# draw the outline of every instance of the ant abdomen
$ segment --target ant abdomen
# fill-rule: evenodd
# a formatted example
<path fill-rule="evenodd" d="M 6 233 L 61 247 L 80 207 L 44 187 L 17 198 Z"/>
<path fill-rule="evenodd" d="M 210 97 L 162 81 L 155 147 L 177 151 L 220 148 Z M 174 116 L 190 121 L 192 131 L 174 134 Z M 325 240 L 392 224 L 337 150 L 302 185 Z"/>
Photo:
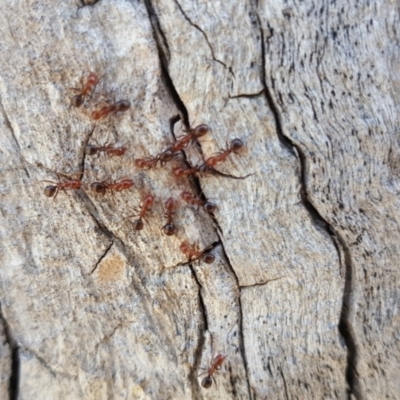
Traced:
<path fill-rule="evenodd" d="M 45 187 L 44 192 L 45 195 L 50 198 L 51 197 L 53 197 L 57 192 L 57 186 L 56 186 L 49 185 Z"/>

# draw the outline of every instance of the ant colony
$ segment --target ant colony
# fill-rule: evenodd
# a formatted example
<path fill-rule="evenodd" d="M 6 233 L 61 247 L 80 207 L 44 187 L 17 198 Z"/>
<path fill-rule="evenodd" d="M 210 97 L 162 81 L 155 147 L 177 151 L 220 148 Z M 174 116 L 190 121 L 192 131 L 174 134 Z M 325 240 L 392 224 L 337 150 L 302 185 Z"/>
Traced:
<path fill-rule="evenodd" d="M 205 123 L 184 131 L 186 134 L 178 138 L 171 144 L 154 156 L 148 156 L 134 159 L 134 164 L 137 168 L 146 170 L 153 169 L 159 166 L 163 168 L 172 162 L 175 166 L 171 167 L 171 178 L 180 180 L 205 175 L 218 173 L 214 167 L 226 161 L 231 154 L 238 155 L 244 146 L 242 140 L 236 138 L 232 140 L 227 148 L 218 152 L 197 165 L 191 165 L 187 162 L 183 162 L 182 152 L 189 146 L 197 143 L 197 139 L 211 133 L 209 128 Z M 88 190 L 95 195 L 102 196 L 128 190 L 135 186 L 133 179 L 126 177 L 113 180 L 109 179 L 92 182 L 87 186 L 82 183 L 82 178 L 85 171 L 70 175 L 57 173 L 58 181 L 43 181 L 51 184 L 44 187 L 44 195 L 55 200 L 59 192 L 63 192 L 79 190 Z M 177 235 L 176 212 L 182 203 L 197 210 L 202 209 L 207 215 L 213 219 L 217 210 L 217 205 L 204 197 L 204 195 L 196 195 L 188 191 L 183 191 L 179 197 L 170 197 L 165 200 L 160 199 L 164 206 L 164 212 L 165 224 L 160 228 L 162 233 L 167 236 Z M 95 90 L 101 79 L 95 72 L 90 72 L 83 81 L 80 88 L 71 88 L 79 93 L 70 98 L 70 106 L 80 110 L 86 108 L 96 94 Z M 93 131 L 98 123 L 107 118 L 128 112 L 132 104 L 127 100 L 112 101 L 108 100 L 91 109 L 89 114 L 94 123 Z M 143 195 L 140 203 L 134 214 L 126 217 L 127 220 L 133 218 L 132 229 L 138 233 L 143 230 L 156 201 L 156 196 L 148 192 Z M 119 146 L 107 142 L 102 145 L 86 143 L 83 150 L 85 156 L 91 156 L 124 157 L 129 150 L 129 146 Z M 180 246 L 181 253 L 187 258 L 187 262 L 201 261 L 207 264 L 213 263 L 216 257 L 211 253 L 212 245 L 201 251 L 197 243 L 193 244 L 183 239 Z M 202 388 L 210 388 L 215 381 L 214 373 L 220 369 L 227 356 L 219 354 L 214 357 L 201 382 Z M 90 2 L 83 3 L 89 6 Z"/>

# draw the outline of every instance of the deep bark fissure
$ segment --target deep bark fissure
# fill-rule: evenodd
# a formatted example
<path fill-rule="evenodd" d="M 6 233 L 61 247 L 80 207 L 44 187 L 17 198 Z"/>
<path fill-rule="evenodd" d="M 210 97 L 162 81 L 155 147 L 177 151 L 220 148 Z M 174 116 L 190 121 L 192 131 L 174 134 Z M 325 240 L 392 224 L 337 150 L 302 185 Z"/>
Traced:
<path fill-rule="evenodd" d="M 16 340 L 11 333 L 11 329 L 7 320 L 3 312 L 2 304 L 0 302 L 0 320 L 2 321 L 4 329 L 4 333 L 6 340 L 11 352 L 11 373 L 9 381 L 9 388 L 8 392 L 10 400 L 17 400 L 19 396 L 20 370 L 20 355 L 19 353 L 20 349 L 18 344 Z"/>
<path fill-rule="evenodd" d="M 311 201 L 307 190 L 306 175 L 306 156 L 302 148 L 284 134 L 278 108 L 275 103 L 273 96 L 267 84 L 266 75 L 266 56 L 264 38 L 264 34 L 259 16 L 257 15 L 261 38 L 262 68 L 261 73 L 261 77 L 265 90 L 266 99 L 274 117 L 277 135 L 281 143 L 293 154 L 296 149 L 300 162 L 300 179 L 301 187 L 300 194 L 303 205 L 308 212 L 315 225 L 322 228 L 326 231 L 338 253 L 339 260 L 341 259 L 341 255 L 339 251 L 338 244 L 339 243 L 345 255 L 345 264 L 346 274 L 341 313 L 338 323 L 338 328 L 345 341 L 347 352 L 346 378 L 350 391 L 358 400 L 363 398 L 359 381 L 357 369 L 358 352 L 354 330 L 348 317 L 351 305 L 350 301 L 352 293 L 354 289 L 352 285 L 353 266 L 349 249 L 344 240 L 333 227 L 320 213 Z"/>
<path fill-rule="evenodd" d="M 166 63 L 166 58 L 163 54 L 163 46 L 160 45 L 159 40 L 160 35 L 166 41 L 165 35 L 160 33 L 162 31 L 156 14 L 150 0 L 145 0 L 145 2 L 153 30 L 154 38 L 156 42 L 161 64 L 162 77 L 176 106 L 187 129 L 190 127 L 188 113 L 186 108 L 178 93 L 168 72 L 168 66 Z M 242 357 L 245 369 L 247 386 L 250 400 L 252 398 L 248 370 L 248 364 L 244 346 L 243 329 L 243 315 L 241 302 L 239 280 L 228 258 L 220 236 L 220 232 L 216 228 L 216 233 L 220 239 L 221 247 L 228 263 L 228 265 L 236 281 L 239 293 L 238 299 L 239 315 L 239 327 L 240 331 L 239 336 L 239 347 Z M 200 305 L 203 315 L 205 332 L 208 329 L 208 325 L 206 308 L 202 297 L 201 290 L 202 286 L 199 281 L 191 263 L 190 265 L 191 271 L 199 287 L 199 293 Z M 204 342 L 204 331 L 199 335 L 199 343 L 195 353 L 196 360 L 200 362 L 203 350 Z M 205 197 L 198 177 L 194 176 L 189 179 L 199 195 Z M 191 377 L 191 382 L 196 382 L 196 386 L 192 388 L 193 394 L 199 393 L 199 389 L 197 381 L 197 377 L 194 377 L 192 372 Z M 173 125 L 178 121 L 173 118 L 171 120 L 171 133 L 174 135 Z M 250 175 L 243 177 L 228 176 L 235 179 L 244 179 Z M 206 36 L 203 32 L 212 52 L 213 50 Z M 177 3 L 183 14 L 184 15 L 183 11 L 178 3 Z M 217 224 L 220 230 L 219 224 Z"/>
<path fill-rule="evenodd" d="M 241 297 L 241 288 L 238 277 L 233 267 L 225 249 L 222 239 L 220 238 L 222 252 L 226 260 L 228 266 L 236 282 L 236 285 L 238 289 L 238 296 L 237 300 L 238 304 L 238 316 L 239 320 L 238 323 L 240 332 L 239 333 L 239 348 L 243 361 L 246 377 L 247 391 L 248 389 L 249 399 L 252 399 L 251 385 L 250 384 L 248 366 L 249 365 L 247 357 L 246 352 L 244 341 L 244 336 L 243 331 L 244 333 L 243 318 L 243 311 Z"/>

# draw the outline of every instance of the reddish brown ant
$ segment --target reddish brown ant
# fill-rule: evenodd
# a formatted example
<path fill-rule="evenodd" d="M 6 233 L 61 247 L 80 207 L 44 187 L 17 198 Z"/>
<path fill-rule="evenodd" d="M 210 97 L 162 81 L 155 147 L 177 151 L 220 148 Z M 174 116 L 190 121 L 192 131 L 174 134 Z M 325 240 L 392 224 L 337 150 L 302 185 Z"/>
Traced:
<path fill-rule="evenodd" d="M 213 203 L 209 201 L 200 199 L 194 196 L 192 193 L 188 192 L 182 192 L 181 194 L 181 198 L 186 202 L 189 204 L 194 205 L 201 206 L 207 213 L 212 214 L 216 210 L 217 206 Z"/>
<path fill-rule="evenodd" d="M 85 148 L 85 154 L 90 156 L 94 155 L 99 154 L 102 152 L 106 154 L 111 157 L 114 156 L 120 156 L 124 155 L 127 150 L 127 147 L 122 146 L 118 147 L 114 147 L 114 145 L 105 143 L 107 144 L 101 146 L 91 145 L 87 145 Z"/>
<path fill-rule="evenodd" d="M 140 158 L 135 160 L 135 165 L 140 168 L 143 169 L 150 169 L 156 166 L 158 162 L 160 162 L 162 167 L 166 162 L 167 162 L 171 160 L 175 155 L 170 149 L 167 149 L 162 152 L 157 155 L 158 156 L 152 157 Z"/>
<path fill-rule="evenodd" d="M 238 154 L 244 145 L 242 141 L 239 139 L 233 139 L 230 145 L 227 149 L 220 152 L 215 155 L 210 157 L 206 160 L 205 161 L 205 165 L 209 167 L 214 167 L 218 164 L 226 160 L 227 157 L 232 153 Z"/>
<path fill-rule="evenodd" d="M 172 152 L 176 152 L 182 150 L 192 141 L 208 133 L 209 129 L 207 125 L 206 124 L 202 124 L 194 128 L 189 129 L 189 131 L 187 131 L 187 135 L 183 136 L 169 147 L 169 148 Z"/>
<path fill-rule="evenodd" d="M 69 178 L 63 181 L 61 181 L 60 176 L 57 172 L 57 174 L 59 181 L 60 182 L 55 182 L 47 180 L 43 180 L 42 182 L 46 182 L 54 184 L 52 185 L 45 186 L 44 193 L 47 197 L 51 197 L 56 198 L 59 191 L 73 190 L 82 188 L 81 187 L 82 183 L 80 179 L 74 178 L 77 174 L 75 174 L 71 175 L 71 179 Z M 80 176 L 83 173 L 79 173 Z"/>
<path fill-rule="evenodd" d="M 130 107 L 130 102 L 127 100 L 123 100 L 116 102 L 108 106 L 103 107 L 97 110 L 94 110 L 91 115 L 93 120 L 99 120 L 104 118 L 111 114 L 115 114 L 119 112 L 123 112 L 128 110 Z"/>
<path fill-rule="evenodd" d="M 163 231 L 165 235 L 170 236 L 174 234 L 176 230 L 176 228 L 174 224 L 173 219 L 176 209 L 176 201 L 171 197 L 170 196 L 165 203 L 165 216 L 167 220 L 167 223 L 161 228 Z"/>
<path fill-rule="evenodd" d="M 133 222 L 133 228 L 138 231 L 143 229 L 144 225 L 143 220 L 145 217 L 146 213 L 150 211 L 152 209 L 154 202 L 155 197 L 153 195 L 149 194 L 150 195 L 145 196 L 142 202 L 142 203 L 138 218 Z M 132 216 L 130 216 L 126 218 L 130 218 Z"/>
<path fill-rule="evenodd" d="M 101 182 L 95 182 L 91 183 L 90 187 L 95 193 L 104 195 L 105 194 L 107 190 L 113 191 L 117 191 L 117 192 L 128 189 L 134 185 L 134 184 L 133 180 L 126 178 L 123 178 L 113 181 L 110 182 L 106 180 Z"/>
<path fill-rule="evenodd" d="M 158 162 L 158 159 L 155 157 L 146 157 L 148 158 L 143 158 L 135 159 L 135 164 L 138 168 L 145 169 L 150 169 L 156 166 Z"/>
<path fill-rule="evenodd" d="M 181 243 L 180 248 L 182 252 L 183 253 L 188 257 L 189 261 L 194 261 L 200 259 L 201 259 L 206 263 L 210 264 L 214 262 L 215 258 L 213 254 L 205 252 L 200 251 L 197 245 L 195 245 L 191 246 L 187 241 L 185 241 Z"/>
<path fill-rule="evenodd" d="M 216 371 L 220 370 L 221 367 L 227 356 L 221 354 L 217 354 L 214 358 L 209 368 L 206 373 L 207 373 L 207 376 L 203 379 L 201 383 L 202 387 L 209 389 L 212 385 L 213 379 L 215 383 L 216 383 L 215 379 L 213 375 Z"/>
<path fill-rule="evenodd" d="M 74 89 L 76 90 L 80 90 L 80 94 L 76 95 L 71 98 L 71 105 L 74 107 L 81 107 L 85 101 L 85 97 L 89 96 L 94 89 L 95 85 L 96 86 L 100 79 L 97 74 L 93 73 L 95 72 L 90 72 L 86 81 L 81 89 Z"/>

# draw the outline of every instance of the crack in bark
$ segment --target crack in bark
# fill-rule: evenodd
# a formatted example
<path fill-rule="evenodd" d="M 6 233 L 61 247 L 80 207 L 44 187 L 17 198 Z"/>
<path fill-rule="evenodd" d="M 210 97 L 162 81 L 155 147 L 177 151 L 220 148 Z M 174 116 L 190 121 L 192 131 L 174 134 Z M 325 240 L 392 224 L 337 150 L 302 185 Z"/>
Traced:
<path fill-rule="evenodd" d="M 84 176 L 85 170 L 85 169 L 86 151 L 85 151 L 89 141 L 93 134 L 97 125 L 98 124 L 94 124 L 93 128 L 86 136 L 85 140 L 83 144 L 83 151 L 82 158 L 80 163 L 82 175 L 81 174 L 80 180 L 82 180 Z"/>
<path fill-rule="evenodd" d="M 341 235 L 334 228 L 320 213 L 309 197 L 307 190 L 306 177 L 306 157 L 301 147 L 295 143 L 287 136 L 283 132 L 281 120 L 278 109 L 275 103 L 271 92 L 267 84 L 266 75 L 266 56 L 264 40 L 264 33 L 258 13 L 257 18 L 261 36 L 261 42 L 262 64 L 261 76 L 265 91 L 266 100 L 273 114 L 275 122 L 277 135 L 282 144 L 293 154 L 297 151 L 300 162 L 300 175 L 301 189 L 300 194 L 302 202 L 315 224 L 321 227 L 327 232 L 339 254 L 338 255 L 340 261 L 341 255 L 339 251 L 338 242 L 342 248 L 345 255 L 345 265 L 346 273 L 341 314 L 338 324 L 338 328 L 344 339 L 347 349 L 347 356 L 346 379 L 349 386 L 349 393 L 351 393 L 359 400 L 364 398 L 360 384 L 357 368 L 358 362 L 358 352 L 357 343 L 354 330 L 349 317 L 351 305 L 351 297 L 354 289 L 352 277 L 354 268 L 349 249 Z M 315 118 L 315 111 L 313 108 L 314 114 Z"/>
<path fill-rule="evenodd" d="M 20 372 L 20 357 L 19 352 L 20 348 L 16 340 L 12 335 L 10 326 L 3 312 L 2 304 L 0 302 L 0 320 L 2 321 L 4 328 L 4 333 L 6 340 L 11 352 L 11 374 L 9 380 L 9 389 L 8 387 L 9 400 L 18 400 L 19 394 Z"/>
<path fill-rule="evenodd" d="M 282 276 L 284 277 L 279 277 L 268 280 L 264 282 L 256 283 L 249 285 L 242 285 L 240 287 L 239 285 L 240 289 L 244 289 L 249 288 L 260 286 L 264 286 L 271 282 L 282 279 L 286 278 L 286 276 Z"/>
<path fill-rule="evenodd" d="M 6 111 L 3 102 L 2 98 L 0 96 L 0 105 L 1 113 L 4 119 L 5 124 L 10 131 L 15 143 L 17 147 L 18 152 L 21 158 L 22 158 L 21 147 L 20 145 L 14 129 Z M 31 177 L 29 173 L 29 171 L 23 164 L 22 167 L 29 178 Z"/>
<path fill-rule="evenodd" d="M 264 88 L 257 92 L 258 93 L 254 93 L 244 94 L 246 93 L 235 95 L 233 96 L 229 95 L 228 99 L 247 98 L 254 98 L 258 97 L 263 94 L 265 89 Z"/>
<path fill-rule="evenodd" d="M 200 28 L 200 26 L 196 24 L 187 16 L 182 7 L 177 0 L 174 0 L 174 1 L 178 7 L 184 17 L 189 23 L 191 25 L 202 33 L 210 49 L 212 57 L 214 61 L 219 63 L 226 69 L 234 76 L 235 76 L 233 72 L 232 67 L 228 67 L 224 62 L 216 58 L 213 47 L 212 47 L 207 35 L 204 30 Z"/>
<path fill-rule="evenodd" d="M 280 371 L 280 373 L 283 380 L 284 385 L 285 395 L 286 399 L 289 400 L 288 390 L 285 377 L 281 366 Z"/>
<path fill-rule="evenodd" d="M 181 115 L 181 118 L 187 129 L 190 127 L 188 114 L 187 110 L 176 89 L 168 72 L 167 58 L 163 53 L 163 47 L 160 42 L 160 35 L 166 41 L 165 35 L 161 34 L 161 30 L 158 18 L 152 5 L 151 0 L 145 0 L 145 3 L 153 29 L 155 39 L 161 63 L 161 68 L 162 76 L 172 98 Z M 220 239 L 222 251 L 234 276 L 239 292 L 238 300 L 239 312 L 239 326 L 240 332 L 239 347 L 243 360 L 249 397 L 252 398 L 248 371 L 248 364 L 245 352 L 243 333 L 243 315 L 241 301 L 241 292 L 237 275 L 233 269 L 225 250 L 220 237 L 220 232 L 216 229 L 217 235 Z M 204 321 L 204 325 L 205 331 L 208 330 L 207 312 L 201 292 L 202 285 L 200 283 L 194 270 L 193 265 L 189 262 L 189 267 L 199 288 L 200 309 L 201 309 Z M 205 341 L 204 332 L 200 332 L 199 337 L 199 342 L 194 354 L 195 359 L 198 360 L 194 367 L 198 367 L 201 357 Z M 200 397 L 201 393 L 197 378 L 194 374 L 195 369 L 191 369 L 190 380 L 192 383 L 192 393 L 195 399 Z M 190 177 L 189 181 L 199 194 L 204 196 L 198 177 Z M 189 22 L 203 33 L 210 48 L 214 58 L 217 61 L 214 56 L 213 50 L 206 35 L 199 27 L 194 25 L 186 16 L 183 11 L 178 2 L 175 0 L 182 13 Z M 175 138 L 173 127 L 179 119 L 172 117 L 170 121 L 172 135 Z M 244 177 L 237 177 L 225 175 L 234 179 L 244 179 L 253 174 L 249 174 Z M 183 154 L 187 163 L 186 153 Z M 225 177 L 224 173 L 217 173 Z M 233 73 L 229 67 L 230 72 Z"/>
<path fill-rule="evenodd" d="M 30 348 L 23 346 L 21 346 L 21 350 L 27 352 L 35 357 L 41 365 L 43 365 L 50 373 L 53 377 L 60 376 L 67 377 L 65 378 L 77 380 L 78 376 L 77 375 L 73 375 L 65 372 L 59 371 L 54 370 L 43 357 L 39 356 L 36 352 Z"/>
<path fill-rule="evenodd" d="M 89 275 L 92 275 L 97 269 L 99 265 L 109 252 L 112 247 L 114 244 L 114 240 L 112 240 L 110 244 L 105 250 L 103 254 L 102 254 L 92 270 Z"/>
<path fill-rule="evenodd" d="M 239 324 L 238 322 L 240 332 L 239 339 L 239 349 L 243 360 L 246 377 L 247 389 L 248 389 L 249 399 L 252 399 L 251 384 L 250 386 L 248 367 L 249 363 L 248 362 L 244 343 L 243 330 L 243 312 L 241 300 L 241 288 L 238 277 L 231 263 L 226 251 L 223 243 L 220 236 L 220 239 L 222 252 L 225 258 L 237 285 L 239 293 L 238 300 L 239 312 Z"/>
<path fill-rule="evenodd" d="M 205 334 L 208 329 L 208 320 L 207 311 L 203 297 L 202 292 L 202 285 L 199 280 L 192 263 L 189 263 L 188 265 L 193 277 L 197 284 L 198 288 L 198 294 L 200 309 L 203 316 L 204 324 L 203 329 L 199 329 L 199 339 L 196 348 L 194 352 L 194 356 L 195 362 L 191 370 L 189 375 L 189 379 L 192 384 L 191 388 L 193 397 L 198 398 L 200 397 L 201 389 L 197 377 L 195 373 L 199 368 L 200 364 L 200 360 L 202 359 L 203 350 L 205 342 Z"/>

